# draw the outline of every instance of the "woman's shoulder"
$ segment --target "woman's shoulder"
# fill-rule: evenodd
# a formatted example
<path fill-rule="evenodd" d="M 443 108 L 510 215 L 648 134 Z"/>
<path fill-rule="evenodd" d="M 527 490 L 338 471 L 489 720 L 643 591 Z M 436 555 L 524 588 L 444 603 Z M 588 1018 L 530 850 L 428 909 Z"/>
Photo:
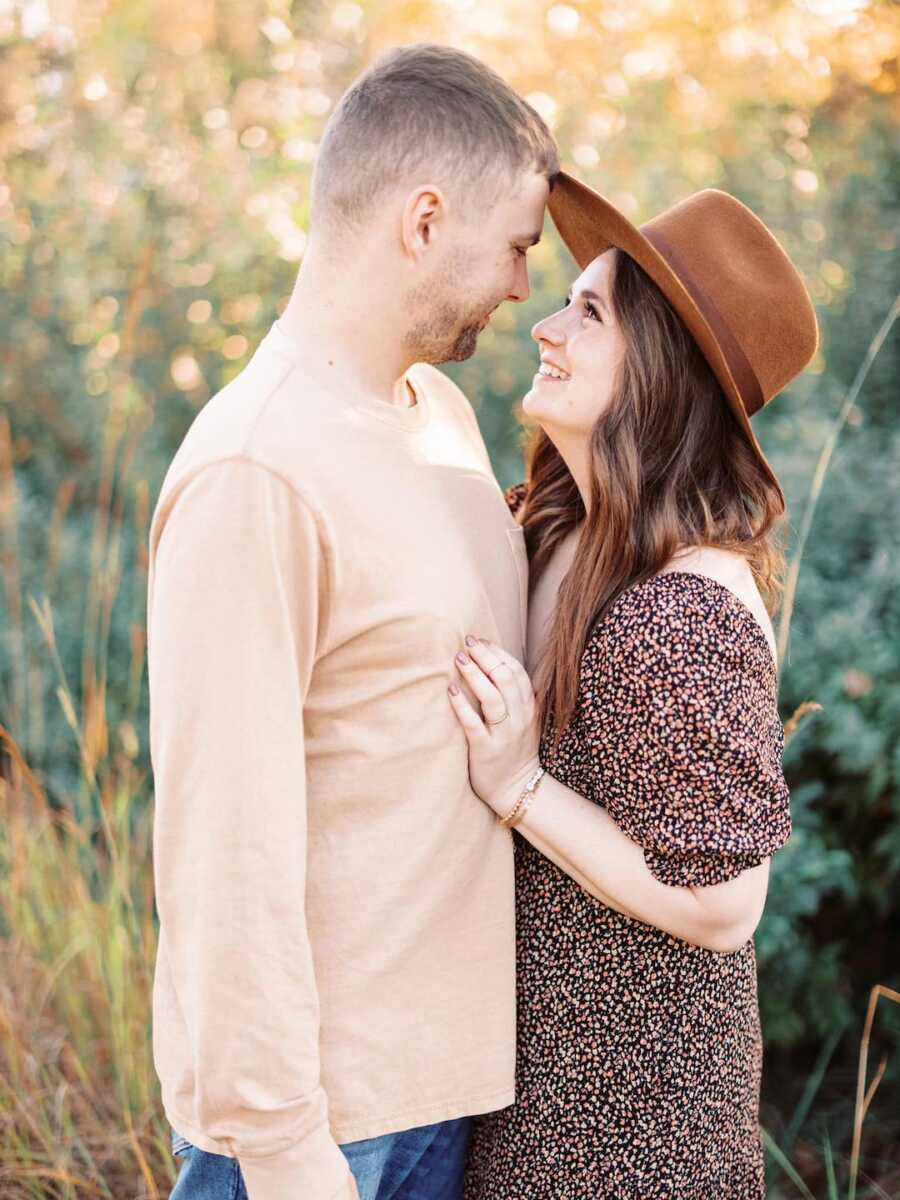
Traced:
<path fill-rule="evenodd" d="M 588 648 L 616 658 L 622 666 L 673 664 L 683 661 L 693 664 L 690 674 L 713 666 L 723 670 L 742 669 L 768 677 L 777 677 L 774 637 L 768 615 L 741 583 L 740 592 L 733 577 L 728 580 L 679 565 L 639 582 L 623 591 L 594 630 Z"/>
<path fill-rule="evenodd" d="M 776 641 L 772 622 L 748 561 L 742 555 L 715 547 L 697 547 L 684 552 L 669 563 L 662 573 L 683 572 L 707 577 L 719 584 L 732 594 L 757 621 L 770 644 L 772 655 L 776 654 Z"/>

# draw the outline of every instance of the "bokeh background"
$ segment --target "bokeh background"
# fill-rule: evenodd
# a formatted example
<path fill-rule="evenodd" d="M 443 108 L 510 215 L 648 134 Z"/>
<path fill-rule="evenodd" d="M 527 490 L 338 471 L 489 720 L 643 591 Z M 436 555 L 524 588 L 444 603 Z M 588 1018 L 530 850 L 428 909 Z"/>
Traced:
<path fill-rule="evenodd" d="M 0 1117 L 0 1197 L 141 1197 L 167 1196 L 175 1172 L 151 1061 L 149 1000 L 155 950 L 144 620 L 147 522 L 167 463 L 198 409 L 240 369 L 285 302 L 305 246 L 310 172 L 323 124 L 344 87 L 384 47 L 429 39 L 469 49 L 499 70 L 553 125 L 566 163 L 638 221 L 703 185 L 731 190 L 764 217 L 802 270 L 818 309 L 823 341 L 811 369 L 758 419 L 760 435 L 788 490 L 795 585 L 779 628 L 795 835 L 774 860 L 768 908 L 757 938 L 766 1056 L 762 1111 L 772 1197 L 900 1196 L 900 1007 L 885 993 L 864 1028 L 872 987 L 900 988 L 900 429 L 897 410 L 898 68 L 900 9 L 874 0 L 572 0 L 365 0 L 329 3 L 268 0 L 0 0 Z M 472 361 L 449 368 L 476 407 L 501 483 L 523 477 L 516 408 L 536 365 L 529 326 L 563 297 L 574 268 L 548 224 L 548 235 L 530 257 L 533 292 L 528 304 L 500 309 Z M 859 1136 L 858 1067 L 865 1051 L 870 1105 Z M 366 322 L 365 279 L 347 321 Z"/>

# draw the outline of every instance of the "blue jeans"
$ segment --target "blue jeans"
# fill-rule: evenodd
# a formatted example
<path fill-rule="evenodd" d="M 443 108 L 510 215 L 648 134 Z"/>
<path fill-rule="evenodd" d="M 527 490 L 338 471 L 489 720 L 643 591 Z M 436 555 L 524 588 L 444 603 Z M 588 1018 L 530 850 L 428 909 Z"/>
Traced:
<path fill-rule="evenodd" d="M 460 1200 L 472 1119 L 466 1117 L 341 1145 L 341 1149 L 347 1159 L 357 1184 L 361 1200 Z M 169 1200 L 249 1200 L 238 1160 L 198 1149 L 172 1129 L 172 1152 L 185 1158 Z M 291 1197 L 284 1200 L 319 1200 L 311 1197 Z"/>

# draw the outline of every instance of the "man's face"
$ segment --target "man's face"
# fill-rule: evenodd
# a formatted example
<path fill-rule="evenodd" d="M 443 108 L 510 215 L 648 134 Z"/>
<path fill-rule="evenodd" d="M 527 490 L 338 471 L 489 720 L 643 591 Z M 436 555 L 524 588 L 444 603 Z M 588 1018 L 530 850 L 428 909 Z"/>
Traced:
<path fill-rule="evenodd" d="M 523 302 L 529 295 L 526 255 L 529 248 L 539 240 L 549 191 L 547 178 L 532 172 L 521 176 L 479 220 L 465 222 L 457 216 L 448 232 L 448 246 L 426 280 L 411 290 L 406 299 L 411 324 L 404 340 L 414 360 L 435 363 L 467 360 L 475 351 L 479 334 L 486 328 L 492 313 L 504 300 Z"/>

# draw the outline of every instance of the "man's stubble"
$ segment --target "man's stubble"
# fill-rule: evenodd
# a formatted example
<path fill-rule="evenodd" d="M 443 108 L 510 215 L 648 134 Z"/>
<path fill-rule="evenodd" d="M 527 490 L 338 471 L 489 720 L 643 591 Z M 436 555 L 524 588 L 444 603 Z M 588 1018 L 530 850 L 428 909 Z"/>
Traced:
<path fill-rule="evenodd" d="M 496 299 L 485 300 L 478 308 L 466 293 L 466 280 L 472 276 L 473 256 L 457 250 L 435 272 L 430 278 L 409 290 L 404 302 L 405 310 L 413 316 L 413 322 L 404 335 L 404 346 L 412 360 L 434 364 L 466 360 L 474 354 L 478 337 L 483 328 L 481 319 L 497 305 Z"/>

